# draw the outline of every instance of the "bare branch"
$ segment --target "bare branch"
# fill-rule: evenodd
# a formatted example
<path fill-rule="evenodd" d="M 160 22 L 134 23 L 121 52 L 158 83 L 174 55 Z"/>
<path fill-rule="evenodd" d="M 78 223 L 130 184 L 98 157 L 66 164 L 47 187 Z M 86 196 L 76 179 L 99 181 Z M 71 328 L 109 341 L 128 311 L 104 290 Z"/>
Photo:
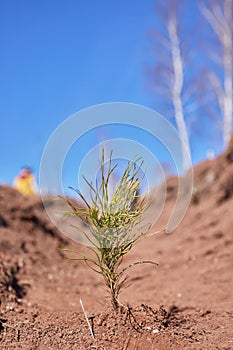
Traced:
<path fill-rule="evenodd" d="M 218 77 L 217 76 L 215 72 L 211 71 L 209 74 L 209 77 L 211 84 L 213 87 L 215 91 L 217 98 L 219 102 L 220 107 L 223 108 L 223 106 L 224 92 Z"/>
<path fill-rule="evenodd" d="M 189 138 L 185 122 L 184 107 L 182 96 L 185 90 L 184 85 L 185 62 L 183 48 L 181 42 L 181 38 L 179 25 L 178 10 L 179 1 L 175 0 L 169 0 L 168 2 L 158 1 L 156 2 L 156 6 L 158 17 L 158 22 L 162 24 L 154 37 L 155 41 L 157 39 L 153 44 L 156 50 L 159 44 L 162 48 L 162 52 L 154 52 L 158 54 L 155 61 L 155 66 L 151 73 L 150 81 L 152 81 L 151 88 L 160 95 L 163 100 L 163 106 L 170 107 L 169 109 L 175 118 L 178 131 L 185 145 L 183 150 L 184 155 L 188 148 L 190 152 Z M 184 159 L 183 167 L 186 171 L 188 166 Z"/>
<path fill-rule="evenodd" d="M 214 72 L 210 73 L 210 80 L 216 94 L 223 121 L 223 132 L 224 146 L 227 146 L 228 142 L 229 142 L 232 130 L 233 110 L 233 84 L 232 80 L 233 70 L 232 62 L 233 56 L 232 50 L 233 40 L 232 26 L 233 18 L 233 0 L 222 0 L 221 4 L 215 0 L 210 1 L 207 6 L 200 5 L 200 10 L 212 29 L 216 33 L 221 49 L 221 61 L 219 62 L 222 66 L 222 81 Z M 214 51 L 216 52 L 216 46 Z"/>
<path fill-rule="evenodd" d="M 201 12 L 207 21 L 215 32 L 216 34 L 219 38 L 219 40 L 222 40 L 223 32 L 222 33 L 222 28 L 219 22 L 218 18 L 216 18 L 215 14 L 206 6 L 201 3 L 199 6 Z"/>

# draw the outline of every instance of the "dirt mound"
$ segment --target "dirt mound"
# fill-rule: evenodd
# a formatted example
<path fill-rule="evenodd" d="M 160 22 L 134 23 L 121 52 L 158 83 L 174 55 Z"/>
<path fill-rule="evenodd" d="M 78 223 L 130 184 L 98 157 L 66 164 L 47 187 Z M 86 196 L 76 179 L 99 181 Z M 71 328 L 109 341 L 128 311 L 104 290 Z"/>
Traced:
<path fill-rule="evenodd" d="M 61 241 L 63 238 L 60 234 L 58 230 L 52 225 L 47 216 L 44 210 L 40 197 L 34 196 L 30 196 L 26 197 L 20 194 L 19 192 L 12 188 L 7 186 L 0 186 L 0 206 L 1 210 L 0 219 L 0 226 L 5 228 L 9 228 L 23 232 L 31 234 L 36 230 L 40 230 L 42 234 L 49 235 Z"/>
<path fill-rule="evenodd" d="M 233 139 L 228 150 L 215 160 L 205 162 L 194 168 L 195 185 L 193 199 L 187 214 L 177 230 L 171 234 L 161 233 L 141 242 L 126 258 L 126 264 L 139 260 L 152 260 L 158 262 L 160 266 L 142 265 L 130 271 L 129 282 L 131 286 L 122 292 L 121 299 L 126 307 L 116 313 L 108 309 L 109 301 L 106 296 L 102 279 L 82 263 L 66 260 L 59 248 L 65 247 L 79 250 L 83 248 L 64 237 L 48 218 L 39 197 L 25 197 L 10 187 L 0 186 L 0 340 L 3 349 L 123 349 L 149 349 L 233 349 L 233 334 L 232 327 L 233 305 L 232 255 L 233 241 L 232 233 L 233 219 L 232 211 L 233 201 Z M 160 221 L 161 226 L 165 225 L 175 201 L 177 193 L 177 179 L 173 178 L 167 181 L 168 195 L 168 204 Z M 96 339 L 92 338 L 79 302 L 81 297 Z M 150 213 L 153 220 L 153 207 Z"/>
<path fill-rule="evenodd" d="M 16 261 L 14 264 L 12 261 L 9 261 L 8 257 L 1 255 L 0 266 L 0 300 L 6 298 L 9 300 L 17 301 L 17 298 L 20 298 L 24 296 L 24 289 L 18 283 L 17 274 L 18 276 L 19 266 Z"/>
<path fill-rule="evenodd" d="M 50 262 L 55 252 L 55 256 L 59 255 L 58 247 L 63 247 L 66 243 L 60 232 L 52 225 L 43 209 L 42 203 L 39 197 L 25 197 L 12 188 L 5 186 L 0 186 L 0 233 L 1 237 L 0 244 L 0 282 L 1 304 L 9 300 L 9 295 L 13 295 L 17 298 L 21 298 L 26 294 L 27 282 L 18 282 L 18 278 L 26 273 L 36 276 L 40 268 Z"/>
<path fill-rule="evenodd" d="M 200 164 L 194 168 L 195 185 L 194 198 L 194 203 L 202 199 L 207 197 L 210 193 L 213 199 L 218 203 L 223 202 L 233 196 L 233 136 L 227 150 L 220 156 L 216 159 L 212 161 L 211 160 Z"/>

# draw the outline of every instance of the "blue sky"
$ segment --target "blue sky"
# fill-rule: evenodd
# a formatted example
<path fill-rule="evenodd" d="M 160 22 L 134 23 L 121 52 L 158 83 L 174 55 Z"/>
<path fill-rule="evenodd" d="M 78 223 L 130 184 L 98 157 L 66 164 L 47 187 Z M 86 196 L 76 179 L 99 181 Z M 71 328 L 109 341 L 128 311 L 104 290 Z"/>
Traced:
<path fill-rule="evenodd" d="M 37 176 L 43 148 L 54 129 L 69 116 L 82 109 L 99 103 L 119 101 L 124 102 L 131 102 L 154 108 L 156 99 L 147 90 L 145 86 L 145 68 L 149 53 L 148 48 L 148 34 L 156 22 L 154 11 L 154 0 L 139 1 L 129 0 L 108 1 L 104 0 L 96 1 L 92 0 L 22 0 L 0 1 L 0 41 L 1 45 L 0 66 L 1 81 L 0 86 L 1 103 L 0 108 L 1 123 L 0 148 L 0 183 L 11 183 L 21 166 L 28 165 L 33 167 Z M 204 148 L 199 145 L 193 153 L 194 163 L 204 158 L 206 144 L 203 140 Z M 190 11 L 193 5 L 190 0 Z M 190 12 L 191 18 L 194 13 Z"/>

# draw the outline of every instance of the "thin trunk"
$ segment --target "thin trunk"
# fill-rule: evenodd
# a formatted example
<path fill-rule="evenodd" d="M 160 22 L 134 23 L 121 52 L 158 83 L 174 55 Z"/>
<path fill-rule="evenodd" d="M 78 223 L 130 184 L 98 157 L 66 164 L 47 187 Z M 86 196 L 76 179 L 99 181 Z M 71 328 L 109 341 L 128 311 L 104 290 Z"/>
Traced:
<path fill-rule="evenodd" d="M 174 77 L 172 84 L 172 103 L 173 103 L 176 122 L 179 133 L 185 145 L 183 148 L 183 165 L 185 170 L 188 170 L 189 166 L 189 162 L 187 158 L 187 150 L 190 155 L 190 150 L 189 139 L 188 134 L 184 118 L 184 113 L 182 99 L 183 79 L 184 81 L 183 74 L 183 66 L 180 49 L 180 44 L 178 35 L 177 30 L 177 24 L 175 16 L 172 16 L 169 21 L 168 25 L 168 29 L 169 37 L 171 45 L 172 61 Z"/>
<path fill-rule="evenodd" d="M 225 91 L 223 104 L 224 108 L 224 145 L 227 146 L 229 142 L 231 136 L 232 128 L 232 118 L 233 100 L 232 77 L 232 33 L 231 26 L 233 18 L 232 17 L 232 0 L 225 0 L 224 5 L 224 15 L 226 23 L 223 33 L 223 46 L 224 80 L 224 91 Z"/>
<path fill-rule="evenodd" d="M 216 91 L 219 103 L 220 110 L 222 114 L 223 122 L 223 139 L 225 148 L 228 144 L 231 136 L 232 131 L 233 109 L 233 96 L 232 75 L 233 71 L 232 66 L 232 47 L 233 41 L 232 30 L 233 14 L 232 16 L 233 6 L 233 0 L 223 0 L 223 12 L 218 8 L 219 4 L 218 2 L 212 0 L 209 7 L 205 6 L 201 6 L 201 11 L 204 16 L 214 32 L 215 32 L 222 47 L 223 78 L 222 93 L 219 97 L 218 93 L 219 89 Z M 222 81 L 219 79 L 220 85 Z"/>

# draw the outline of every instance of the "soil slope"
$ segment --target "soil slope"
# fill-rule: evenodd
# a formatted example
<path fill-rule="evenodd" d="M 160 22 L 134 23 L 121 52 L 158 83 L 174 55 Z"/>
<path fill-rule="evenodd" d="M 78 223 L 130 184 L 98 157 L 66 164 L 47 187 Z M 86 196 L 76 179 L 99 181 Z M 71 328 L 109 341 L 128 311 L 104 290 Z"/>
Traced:
<path fill-rule="evenodd" d="M 59 249 L 64 247 L 78 250 L 83 248 L 62 235 L 50 222 L 43 208 L 40 198 L 23 196 L 10 187 L 0 185 L 0 349 L 80 349 L 147 349 L 180 349 L 233 349 L 233 220 L 233 141 L 228 150 L 215 160 L 205 162 L 194 168 L 195 185 L 192 201 L 186 216 L 175 232 L 169 234 L 161 233 L 145 240 L 133 249 L 126 259 L 127 263 L 143 259 L 157 261 L 160 266 L 145 265 L 136 267 L 129 272 L 130 287 L 123 291 L 120 297 L 123 303 L 129 306 L 127 310 L 114 313 L 109 307 L 102 279 L 82 263 L 67 260 Z M 168 195 L 167 204 L 159 224 L 163 228 L 175 202 L 177 190 L 177 179 L 167 180 Z M 96 338 L 92 339 L 79 302 L 81 297 Z"/>

